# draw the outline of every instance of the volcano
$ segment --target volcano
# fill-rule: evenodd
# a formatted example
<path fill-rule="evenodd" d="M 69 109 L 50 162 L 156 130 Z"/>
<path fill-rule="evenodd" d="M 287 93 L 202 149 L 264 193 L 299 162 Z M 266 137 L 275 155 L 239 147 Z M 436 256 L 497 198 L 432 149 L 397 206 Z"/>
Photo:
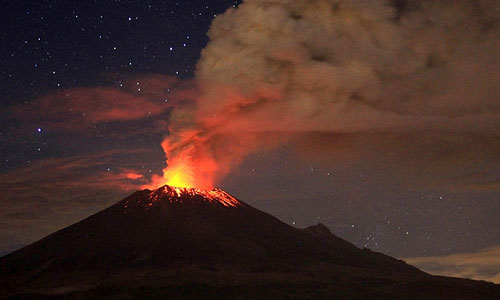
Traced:
<path fill-rule="evenodd" d="M 265 213 L 250 206 L 220 189 L 205 190 L 167 186 L 154 190 L 138 191 L 112 206 L 75 224 L 63 229 L 0 259 L 0 294 L 7 298 L 126 298 L 253 299 L 274 299 L 278 298 L 315 299 L 500 299 L 500 286 L 491 283 L 429 275 L 397 259 L 365 249 L 360 249 L 333 234 L 322 224 L 303 229 L 294 228 Z"/>

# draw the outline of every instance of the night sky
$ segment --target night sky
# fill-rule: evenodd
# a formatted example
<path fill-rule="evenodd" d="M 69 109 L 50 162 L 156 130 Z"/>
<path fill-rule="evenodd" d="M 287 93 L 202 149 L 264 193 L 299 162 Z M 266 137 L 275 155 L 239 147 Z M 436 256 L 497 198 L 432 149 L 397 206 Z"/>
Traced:
<path fill-rule="evenodd" d="M 251 205 L 299 228 L 322 222 L 337 235 L 361 247 L 403 258 L 434 272 L 500 281 L 500 224 L 500 157 L 499 48 L 499 10 L 496 1 L 479 1 L 476 8 L 464 0 L 452 7 L 434 7 L 427 1 L 396 1 L 386 7 L 330 4 L 338 15 L 318 15 L 330 1 L 313 1 L 316 6 L 300 0 L 290 8 L 273 10 L 258 0 L 240 1 L 13 1 L 3 4 L 1 15 L 0 83 L 1 146 L 0 183 L 0 254 L 8 253 L 115 203 L 150 182 L 152 174 L 161 174 L 166 162 L 161 141 L 186 130 L 185 119 L 210 134 L 210 149 L 230 158 L 215 160 L 228 169 L 217 176 L 216 185 Z M 331 38 L 322 33 L 326 23 L 339 28 Z M 360 34 L 352 24 L 359 18 L 367 29 Z M 373 33 L 377 48 L 366 42 L 363 34 Z M 470 265 L 465 262 L 478 256 L 485 258 Z M 243 153 L 234 157 L 224 151 Z M 327 68 L 327 64 L 336 66 L 335 72 Z M 316 14 L 318 22 L 307 19 Z"/>

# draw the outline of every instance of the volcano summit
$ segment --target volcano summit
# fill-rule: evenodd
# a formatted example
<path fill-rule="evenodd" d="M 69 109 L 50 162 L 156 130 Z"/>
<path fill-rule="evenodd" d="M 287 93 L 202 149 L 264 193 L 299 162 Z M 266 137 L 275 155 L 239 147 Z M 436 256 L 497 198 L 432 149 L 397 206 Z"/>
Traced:
<path fill-rule="evenodd" d="M 492 299 L 500 297 L 500 287 L 486 282 L 431 276 L 401 261 L 382 254 L 359 248 L 335 236 L 322 224 L 303 229 L 296 229 L 263 212 L 248 205 L 220 189 L 205 190 L 164 186 L 155 190 L 138 191 L 112 206 L 84 220 L 52 234 L 39 241 L 0 259 L 0 295 L 17 298 L 48 297 L 83 298 L 161 298 L 220 299 L 227 298 L 250 299 L 302 298 L 323 299 L 392 299 L 396 298 L 423 299 Z"/>

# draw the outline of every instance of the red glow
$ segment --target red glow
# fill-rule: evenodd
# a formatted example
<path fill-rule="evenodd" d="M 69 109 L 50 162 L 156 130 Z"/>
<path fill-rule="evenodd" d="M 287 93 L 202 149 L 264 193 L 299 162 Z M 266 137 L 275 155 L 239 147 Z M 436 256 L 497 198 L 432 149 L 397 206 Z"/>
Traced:
<path fill-rule="evenodd" d="M 190 188 L 194 187 L 205 190 L 211 190 L 214 186 L 215 176 L 218 169 L 217 165 L 214 159 L 204 151 L 203 139 L 199 137 L 198 133 L 194 131 L 185 131 L 179 141 L 173 141 L 168 138 L 163 141 L 162 146 L 167 156 L 167 167 L 163 169 L 163 176 L 154 175 L 152 178 L 152 183 L 144 188 L 155 189 L 165 185 L 184 188 Z"/>
<path fill-rule="evenodd" d="M 138 179 L 143 178 L 143 175 L 141 174 L 130 172 L 129 172 L 125 174 L 125 177 L 128 179 L 134 180 Z"/>

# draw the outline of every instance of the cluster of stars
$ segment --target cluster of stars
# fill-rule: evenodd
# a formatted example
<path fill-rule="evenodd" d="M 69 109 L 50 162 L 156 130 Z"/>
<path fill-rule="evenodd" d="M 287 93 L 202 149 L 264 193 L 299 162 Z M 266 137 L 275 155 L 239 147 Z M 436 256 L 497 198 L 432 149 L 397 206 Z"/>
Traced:
<path fill-rule="evenodd" d="M 105 82 L 104 73 L 155 73 L 175 75 L 184 78 L 192 76 L 194 68 L 200 52 L 208 41 L 206 33 L 213 18 L 231 6 L 235 7 L 242 1 L 220 1 L 215 5 L 200 6 L 188 1 L 176 2 L 141 3 L 134 1 L 111 1 L 90 7 L 86 2 L 77 2 L 67 5 L 59 5 L 50 0 L 36 4 L 29 1 L 16 1 L 4 6 L 1 13 L 4 21 L 4 33 L 0 36 L 4 55 L 0 61 L 2 86 L 6 88 L 4 103 L 15 104 L 16 99 L 23 99 L 35 97 L 49 90 L 87 85 L 99 85 Z M 23 27 L 30 30 L 17 30 Z"/>

